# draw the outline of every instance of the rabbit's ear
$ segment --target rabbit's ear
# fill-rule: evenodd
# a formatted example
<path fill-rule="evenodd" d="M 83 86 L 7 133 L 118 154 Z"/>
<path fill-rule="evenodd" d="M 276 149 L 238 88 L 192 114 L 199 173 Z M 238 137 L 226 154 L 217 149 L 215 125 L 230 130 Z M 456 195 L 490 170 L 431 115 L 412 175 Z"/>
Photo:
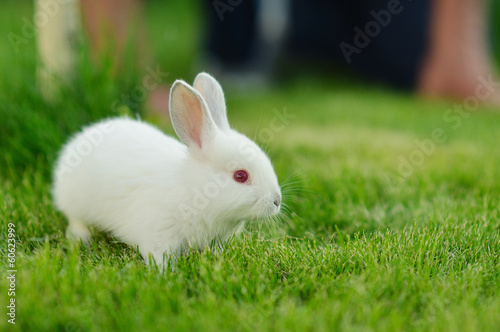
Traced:
<path fill-rule="evenodd" d="M 222 89 L 219 83 L 210 75 L 203 72 L 198 74 L 194 81 L 193 86 L 203 97 L 206 102 L 208 107 L 217 126 L 222 130 L 226 131 L 230 129 L 227 117 L 225 101 L 224 94 Z"/>
<path fill-rule="evenodd" d="M 190 148 L 195 145 L 199 148 L 202 148 L 203 144 L 210 140 L 215 133 L 216 127 L 211 115 L 203 98 L 199 93 L 185 82 L 181 80 L 176 80 L 172 86 L 170 92 L 169 111 L 172 123 L 175 131 L 180 140 Z"/>

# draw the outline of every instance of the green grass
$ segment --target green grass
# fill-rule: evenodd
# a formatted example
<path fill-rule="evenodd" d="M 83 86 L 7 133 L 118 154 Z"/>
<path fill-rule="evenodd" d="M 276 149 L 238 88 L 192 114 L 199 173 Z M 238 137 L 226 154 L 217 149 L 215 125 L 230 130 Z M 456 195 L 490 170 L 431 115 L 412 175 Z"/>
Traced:
<path fill-rule="evenodd" d="M 20 331 L 226 331 L 304 330 L 315 331 L 423 331 L 500 331 L 500 149 L 500 117 L 494 110 L 482 109 L 465 118 L 456 130 L 443 116 L 452 105 L 444 102 L 423 102 L 379 87 L 337 80 L 324 75 L 302 74 L 272 90 L 245 94 L 226 88 L 230 121 L 233 126 L 266 146 L 281 182 L 289 178 L 284 202 L 291 208 L 277 233 L 253 225 L 240 237 L 230 242 L 219 256 L 208 251 L 181 258 L 175 268 L 162 273 L 145 267 L 137 251 L 100 233 L 90 248 L 69 243 L 64 236 L 66 221 L 52 206 L 50 194 L 51 169 L 58 151 L 68 136 L 82 126 L 105 116 L 118 115 L 110 106 L 122 93 L 133 89 L 137 74 L 129 70 L 115 79 L 81 59 L 80 81 L 65 91 L 64 97 L 49 105 L 37 93 L 34 74 L 35 63 L 33 39 L 15 54 L 5 38 L 0 38 L 0 238 L 2 251 L 0 289 L 0 302 L 3 308 L 0 330 L 13 329 L 7 322 L 7 223 L 15 223 L 17 246 L 16 329 Z M 169 82 L 178 77 L 193 80 L 190 64 L 198 51 L 200 12 L 191 8 L 195 0 L 148 4 L 146 13 L 158 64 L 169 73 Z M 448 138 L 403 180 L 398 170 L 402 157 L 407 159 L 419 146 L 414 142 L 430 138 L 435 128 L 442 128 Z M 23 16 L 31 17 L 30 2 L 7 1 L 0 13 L 0 32 L 21 31 Z M 275 116 L 273 110 L 286 111 L 295 117 L 269 140 L 264 134 Z M 148 118 L 172 134 L 172 129 L 165 119 Z"/>

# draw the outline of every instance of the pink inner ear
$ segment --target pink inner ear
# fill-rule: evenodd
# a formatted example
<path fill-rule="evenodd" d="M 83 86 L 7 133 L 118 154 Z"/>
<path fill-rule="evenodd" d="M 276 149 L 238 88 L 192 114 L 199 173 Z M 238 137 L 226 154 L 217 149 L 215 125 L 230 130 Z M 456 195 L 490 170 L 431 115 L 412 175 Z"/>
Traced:
<path fill-rule="evenodd" d="M 191 138 L 200 148 L 202 147 L 201 132 L 203 124 L 203 114 L 200 102 L 195 95 L 191 96 L 182 91 L 182 98 L 187 110 L 184 116 L 190 117 L 184 121 L 188 126 L 188 133 Z"/>

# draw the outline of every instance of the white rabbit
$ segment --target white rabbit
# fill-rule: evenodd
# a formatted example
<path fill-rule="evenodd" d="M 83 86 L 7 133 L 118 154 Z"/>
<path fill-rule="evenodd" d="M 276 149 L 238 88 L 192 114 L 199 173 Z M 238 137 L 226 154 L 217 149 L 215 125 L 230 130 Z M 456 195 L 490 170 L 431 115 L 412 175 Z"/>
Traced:
<path fill-rule="evenodd" d="M 90 238 L 89 225 L 110 232 L 117 238 L 138 248 L 147 263 L 149 254 L 160 267 L 169 255 L 177 255 L 192 247 L 202 249 L 211 244 L 224 242 L 242 227 L 244 221 L 269 217 L 280 212 L 281 194 L 277 178 L 269 158 L 254 142 L 229 127 L 223 91 L 217 81 L 207 73 L 200 73 L 196 78 L 192 87 L 182 80 L 175 81 L 170 91 L 170 115 L 174 129 L 183 144 L 152 126 L 141 121 L 123 118 L 108 119 L 86 128 L 65 145 L 57 162 L 54 175 L 53 195 L 56 207 L 66 215 L 69 221 L 67 235 L 87 242 Z"/>

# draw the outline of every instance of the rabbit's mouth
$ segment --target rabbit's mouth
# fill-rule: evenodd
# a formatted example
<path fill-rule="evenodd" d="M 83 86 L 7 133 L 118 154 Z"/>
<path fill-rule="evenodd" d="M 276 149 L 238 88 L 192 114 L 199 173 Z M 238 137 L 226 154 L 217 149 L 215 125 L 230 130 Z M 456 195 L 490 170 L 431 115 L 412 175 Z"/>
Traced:
<path fill-rule="evenodd" d="M 273 198 L 267 195 L 266 196 L 262 196 L 258 198 L 255 202 L 253 206 L 255 213 L 256 217 L 261 218 L 266 218 L 278 214 L 280 210 L 281 206 L 281 196 Z"/>

